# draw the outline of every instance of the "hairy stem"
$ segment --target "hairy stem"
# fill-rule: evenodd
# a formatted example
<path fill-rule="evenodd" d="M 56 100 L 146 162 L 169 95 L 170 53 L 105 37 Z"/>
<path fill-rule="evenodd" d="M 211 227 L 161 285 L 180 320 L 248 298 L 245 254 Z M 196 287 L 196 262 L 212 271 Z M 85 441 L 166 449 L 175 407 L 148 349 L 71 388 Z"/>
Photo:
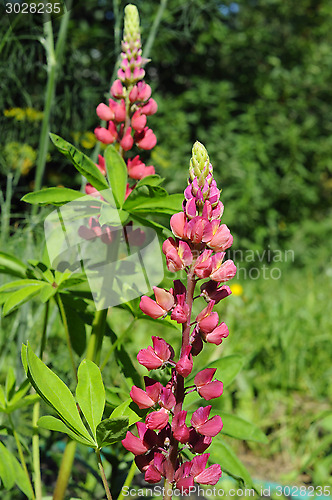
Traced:
<path fill-rule="evenodd" d="M 98 450 L 97 448 L 96 453 L 98 461 L 98 465 L 105 490 L 106 494 L 108 500 L 112 500 L 112 496 L 108 485 L 107 480 L 104 469 L 102 463 L 102 461 L 99 448 Z"/>

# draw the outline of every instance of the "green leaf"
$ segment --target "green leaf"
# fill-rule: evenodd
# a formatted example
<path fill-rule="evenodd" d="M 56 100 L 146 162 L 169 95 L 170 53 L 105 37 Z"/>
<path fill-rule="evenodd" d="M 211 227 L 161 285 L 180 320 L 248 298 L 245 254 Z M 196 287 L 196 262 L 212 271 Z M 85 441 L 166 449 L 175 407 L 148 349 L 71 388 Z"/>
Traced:
<path fill-rule="evenodd" d="M 53 407 L 65 424 L 75 433 L 84 438 L 94 446 L 95 444 L 87 430 L 84 426 L 79 414 L 74 398 L 69 389 L 60 378 L 41 361 L 34 353 L 28 343 L 27 350 L 27 356 L 28 374 L 31 382 L 40 396 L 46 401 L 46 403 Z"/>
<path fill-rule="evenodd" d="M 64 433 L 68 435 L 72 439 L 80 443 L 90 447 L 96 447 L 96 445 L 91 443 L 91 441 L 86 439 L 82 436 L 75 433 L 61 420 L 52 416 L 44 416 L 39 419 L 37 423 L 39 427 L 49 430 Z"/>
<path fill-rule="evenodd" d="M 124 202 L 126 190 L 127 178 L 127 167 L 125 162 L 120 154 L 116 150 L 113 145 L 109 145 L 106 149 L 104 156 L 105 160 L 107 174 L 112 191 L 116 204 L 116 206 L 122 208 Z"/>
<path fill-rule="evenodd" d="M 84 196 L 84 194 L 78 191 L 69 188 L 61 187 L 52 187 L 25 194 L 20 200 L 30 204 L 42 206 L 48 205 L 61 206 Z"/>
<path fill-rule="evenodd" d="M 0 292 L 7 291 L 13 289 L 22 288 L 22 287 L 34 284 L 40 284 L 40 280 L 35 279 L 31 279 L 25 278 L 27 279 L 23 279 L 10 282 L 5 284 L 0 287 Z"/>
<path fill-rule="evenodd" d="M 223 441 L 219 440 L 218 442 L 211 446 L 210 453 L 210 460 L 220 465 L 222 470 L 235 479 L 243 481 L 246 487 L 252 488 L 253 486 L 252 478 L 246 468 L 236 455 L 232 449 Z"/>
<path fill-rule="evenodd" d="M 31 386 L 29 381 L 26 379 L 20 386 L 10 400 L 11 405 L 12 404 L 17 402 L 24 397 L 26 393 L 27 393 Z"/>
<path fill-rule="evenodd" d="M 106 419 L 99 423 L 97 427 L 97 442 L 100 449 L 104 446 L 111 445 L 125 438 L 129 423 L 128 418 L 116 418 L 112 419 Z"/>
<path fill-rule="evenodd" d="M 0 477 L 3 483 L 6 490 L 10 490 L 14 486 L 15 482 L 15 472 L 11 453 L 6 449 L 4 445 L 0 441 Z"/>
<path fill-rule="evenodd" d="M 19 462 L 17 460 L 10 451 L 6 449 L 4 445 L 0 441 L 0 476 L 6 489 L 9 490 L 13 487 L 15 483 L 24 494 L 29 498 L 33 498 L 33 492 L 31 486 L 25 473 Z"/>
<path fill-rule="evenodd" d="M 138 181 L 135 187 L 135 189 L 139 187 L 144 185 L 153 186 L 157 186 L 161 184 L 164 180 L 164 178 L 162 178 L 158 175 L 154 174 L 154 175 L 147 176 Z"/>
<path fill-rule="evenodd" d="M 83 360 L 80 365 L 78 371 L 78 382 L 76 390 L 76 395 L 77 401 L 85 417 L 94 437 L 96 438 L 96 428 L 101 421 L 105 405 L 105 391 L 100 369 L 96 364 L 89 360 Z"/>
<path fill-rule="evenodd" d="M 238 354 L 234 354 L 216 360 L 211 362 L 205 366 L 200 369 L 199 371 L 203 370 L 207 368 L 217 368 L 216 377 L 223 382 L 224 387 L 228 386 L 231 383 L 242 368 L 244 364 L 244 357 Z M 194 378 L 197 373 L 192 374 L 186 379 L 186 383 L 194 379 Z"/>
<path fill-rule="evenodd" d="M 6 413 L 9 414 L 16 410 L 20 408 L 23 408 L 31 405 L 38 401 L 41 397 L 37 394 L 33 394 L 31 395 L 26 396 L 22 399 L 20 399 L 16 402 L 12 402 L 14 401 L 12 399 L 8 404 L 6 408 Z"/>
<path fill-rule="evenodd" d="M 108 184 L 105 178 L 93 161 L 84 154 L 77 149 L 72 145 L 60 137 L 54 134 L 50 134 L 50 138 L 59 151 L 70 160 L 75 167 L 87 180 L 90 183 L 99 191 L 101 191 L 109 188 Z"/>
<path fill-rule="evenodd" d="M 170 214 L 171 215 L 180 211 L 183 199 L 183 194 L 174 194 L 166 196 L 160 196 L 142 195 L 131 197 L 133 193 L 131 193 L 125 202 L 123 208 L 129 212 L 134 213 L 151 213 L 151 211 L 158 213 Z"/>
<path fill-rule="evenodd" d="M 130 426 L 139 421 L 145 416 L 146 412 L 145 412 L 141 410 L 135 410 L 137 409 L 137 405 L 134 406 L 134 404 L 130 397 L 129 399 L 124 402 L 116 408 L 114 410 L 110 415 L 110 419 L 116 419 L 122 417 L 128 418 L 129 420 L 129 426 Z M 132 407 L 136 409 L 132 409 L 132 408 Z"/>
<path fill-rule="evenodd" d="M 24 278 L 26 275 L 25 273 L 27 268 L 22 261 L 13 256 L 9 254 L 4 252 L 0 252 L 0 273 L 7 274 L 18 277 Z"/>
<path fill-rule="evenodd" d="M 0 408 L 1 406 L 3 410 L 6 406 L 6 399 L 4 390 L 2 386 L 0 384 Z"/>
<path fill-rule="evenodd" d="M 8 369 L 6 379 L 5 387 L 6 391 L 6 395 L 7 401 L 9 401 L 13 395 L 15 388 L 16 379 L 14 370 L 12 366 L 11 365 Z"/>
<path fill-rule="evenodd" d="M 21 305 L 29 300 L 39 293 L 41 289 L 46 285 L 41 282 L 33 284 L 24 287 L 12 293 L 9 297 L 4 304 L 3 309 L 3 315 L 5 316 Z"/>
<path fill-rule="evenodd" d="M 221 416 L 223 423 L 223 428 L 221 432 L 222 433 L 241 440 L 249 440 L 259 442 L 264 444 L 268 444 L 268 439 L 264 433 L 255 425 L 235 415 L 230 414 L 222 411 Z M 211 415 L 217 414 L 218 413 L 212 412 Z M 221 434 L 219 434 L 220 438 L 222 438 Z"/>

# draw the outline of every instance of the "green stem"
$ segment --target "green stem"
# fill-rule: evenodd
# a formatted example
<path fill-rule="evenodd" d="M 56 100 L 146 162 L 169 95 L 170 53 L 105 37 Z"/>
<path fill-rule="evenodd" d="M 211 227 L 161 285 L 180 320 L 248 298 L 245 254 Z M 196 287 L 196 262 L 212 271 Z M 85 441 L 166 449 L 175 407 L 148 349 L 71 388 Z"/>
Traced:
<path fill-rule="evenodd" d="M 34 478 L 35 494 L 36 500 L 42 500 L 42 486 L 40 466 L 39 434 L 38 426 L 37 423 L 39 418 L 40 410 L 40 404 L 38 400 L 34 405 L 33 410 L 32 427 L 33 431 L 32 444 L 32 452 L 33 462 Z M 49 308 L 49 302 L 47 302 L 45 306 L 45 310 L 43 326 L 41 342 L 40 349 L 40 358 L 42 361 L 44 350 L 45 350 L 46 340 L 47 327 Z"/>
<path fill-rule="evenodd" d="M 127 487 L 129 488 L 131 484 L 135 474 L 136 470 L 136 464 L 134 459 L 131 466 L 124 484 L 123 484 L 121 492 L 117 500 L 123 500 L 124 498 L 123 488 Z"/>
<path fill-rule="evenodd" d="M 21 444 L 19 438 L 19 437 L 15 429 L 12 419 L 10 415 L 8 415 L 13 434 L 16 444 L 18 451 L 19 456 L 22 467 L 26 475 L 29 484 L 31 489 L 32 495 L 33 500 L 35 500 L 35 497 L 28 470 L 26 464 Z"/>
<path fill-rule="evenodd" d="M 106 320 L 108 309 L 104 309 L 96 312 L 92 326 L 92 330 L 88 345 L 87 351 L 86 358 L 93 361 L 97 364 L 99 364 L 102 344 L 103 339 L 105 331 Z"/>
<path fill-rule="evenodd" d="M 98 449 L 96 449 L 96 453 L 98 461 L 98 465 L 103 483 L 105 489 L 106 495 L 108 500 L 112 500 L 112 496 L 108 485 L 107 480 L 104 469 L 102 463 L 100 452 L 100 450 Z"/>
<path fill-rule="evenodd" d="M 59 472 L 56 485 L 53 496 L 53 500 L 63 500 L 67 487 L 71 473 L 73 463 L 75 455 L 76 449 L 76 441 L 69 441 L 66 447 L 63 455 Z"/>
<path fill-rule="evenodd" d="M 59 293 L 55 294 L 55 299 L 57 303 L 62 321 L 64 328 L 66 337 L 66 341 L 70 357 L 73 370 L 76 381 L 77 382 L 78 381 L 77 376 L 77 370 L 72 348 L 70 337 L 69 329 L 66 315 L 65 311 L 61 297 Z"/>
<path fill-rule="evenodd" d="M 1 241 L 3 245 L 8 238 L 9 234 L 10 221 L 11 211 L 11 205 L 13 190 L 13 173 L 9 172 L 7 175 L 6 189 L 5 200 L 4 198 L 3 209 L 1 219 Z"/>
<path fill-rule="evenodd" d="M 56 80 L 59 68 L 59 64 L 65 44 L 67 33 L 70 14 L 71 2 L 68 5 L 68 10 L 64 7 L 65 11 L 62 17 L 56 45 L 54 49 L 54 41 L 52 24 L 51 20 L 44 23 L 45 46 L 47 57 L 47 68 L 48 73 L 43 118 L 39 142 L 38 154 L 34 190 L 39 190 L 41 187 L 46 161 L 49 143 L 50 120 L 51 112 L 54 100 L 56 84 Z M 35 214 L 38 208 L 34 205 L 32 214 Z"/>
<path fill-rule="evenodd" d="M 171 500 L 173 495 L 173 490 L 172 485 L 165 477 L 164 484 L 164 493 L 163 500 Z"/>
<path fill-rule="evenodd" d="M 159 26 L 165 9 L 167 5 L 167 0 L 161 0 L 160 3 L 158 11 L 154 19 L 154 21 L 149 34 L 147 41 L 144 46 L 144 49 L 142 54 L 143 58 L 148 58 L 154 42 L 157 32 Z"/>

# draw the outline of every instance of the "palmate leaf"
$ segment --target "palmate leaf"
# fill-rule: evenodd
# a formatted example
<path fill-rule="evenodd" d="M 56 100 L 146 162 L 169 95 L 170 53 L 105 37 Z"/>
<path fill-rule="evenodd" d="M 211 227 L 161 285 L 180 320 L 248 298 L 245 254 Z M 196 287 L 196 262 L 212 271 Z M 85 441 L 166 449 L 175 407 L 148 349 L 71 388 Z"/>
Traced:
<path fill-rule="evenodd" d="M 39 427 L 49 430 L 64 433 L 68 435 L 72 439 L 84 445 L 91 447 L 91 446 L 96 447 L 96 446 L 91 444 L 91 441 L 86 439 L 82 436 L 75 433 L 61 420 L 55 417 L 51 416 L 44 416 L 39 419 L 37 423 Z"/>
<path fill-rule="evenodd" d="M 79 436 L 84 438 L 89 442 L 92 447 L 95 447 L 95 443 L 85 427 L 80 417 L 74 398 L 69 389 L 60 378 L 41 361 L 34 353 L 28 343 L 27 347 L 23 346 L 22 351 L 22 361 L 27 373 L 29 379 L 37 392 L 57 413 L 61 419 L 70 429 L 73 432 Z"/>
<path fill-rule="evenodd" d="M 99 191 L 106 190 L 110 188 L 105 178 L 93 161 L 80 151 L 71 144 L 66 141 L 60 137 L 54 134 L 50 134 L 50 137 L 53 143 L 60 152 L 70 160 L 75 167 L 87 180 L 90 183 Z"/>
<path fill-rule="evenodd" d="M 142 187 L 135 188 L 125 201 L 123 208 L 134 215 L 136 214 L 151 213 L 151 212 L 171 215 L 180 211 L 183 199 L 183 194 L 177 194 L 167 195 L 166 191 L 158 186 L 140 186 Z"/>
<path fill-rule="evenodd" d="M 105 404 L 105 390 L 100 370 L 96 364 L 89 360 L 83 360 L 80 365 L 78 371 L 78 382 L 76 390 L 76 395 L 77 401 L 84 415 L 93 435 L 96 440 L 96 431 L 98 424 L 100 424 L 104 410 Z"/>
<path fill-rule="evenodd" d="M 125 438 L 129 423 L 128 418 L 124 417 L 119 417 L 121 418 L 106 419 L 100 422 L 96 430 L 98 446 L 101 448 L 104 446 L 111 445 Z"/>
<path fill-rule="evenodd" d="M 4 303 L 3 310 L 3 315 L 6 316 L 18 307 L 32 298 L 36 295 L 42 290 L 45 285 L 46 284 L 42 282 L 37 282 L 39 283 L 30 284 L 19 289 L 11 293 Z"/>

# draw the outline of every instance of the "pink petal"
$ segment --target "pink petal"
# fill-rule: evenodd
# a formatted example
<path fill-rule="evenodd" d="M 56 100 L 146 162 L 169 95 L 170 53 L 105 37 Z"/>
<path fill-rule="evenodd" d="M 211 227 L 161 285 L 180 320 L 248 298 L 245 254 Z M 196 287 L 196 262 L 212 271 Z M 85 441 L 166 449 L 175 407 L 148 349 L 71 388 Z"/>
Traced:
<path fill-rule="evenodd" d="M 141 299 L 140 304 L 140 308 L 142 312 L 151 317 L 155 319 L 162 317 L 165 313 L 166 312 L 164 308 L 163 308 L 159 305 L 154 300 L 149 297 L 145 296 L 142 296 Z"/>
<path fill-rule="evenodd" d="M 221 468 L 219 464 L 214 464 L 199 474 L 195 477 L 196 482 L 200 484 L 210 485 L 214 485 L 218 482 L 221 477 L 222 473 Z"/>
<path fill-rule="evenodd" d="M 171 352 L 169 344 L 163 339 L 161 337 L 153 336 L 152 335 L 153 348 L 158 357 L 164 361 L 168 361 L 169 360 L 171 356 Z"/>
<path fill-rule="evenodd" d="M 167 311 L 171 310 L 174 305 L 174 296 L 169 292 L 161 288 L 155 286 L 153 289 L 156 299 L 157 304 L 158 304 L 166 311 Z"/>
<path fill-rule="evenodd" d="M 161 475 L 159 471 L 151 464 L 147 469 L 144 477 L 147 482 L 152 484 L 157 483 L 161 480 Z"/>
<path fill-rule="evenodd" d="M 174 395 L 170 389 L 166 388 L 162 388 L 161 394 L 159 400 L 160 405 L 164 408 L 168 410 L 172 409 L 175 405 L 176 404 L 176 400 Z"/>
<path fill-rule="evenodd" d="M 221 396 L 223 392 L 223 383 L 217 380 L 214 380 L 214 381 L 203 386 L 198 389 L 198 394 L 206 400 L 211 400 L 209 399 L 217 398 Z"/>
<path fill-rule="evenodd" d="M 216 345 L 220 345 L 222 343 L 223 339 L 228 337 L 229 333 L 227 326 L 223 321 L 222 323 L 211 332 L 210 332 L 203 336 L 206 341 L 210 343 L 212 343 Z"/>
<path fill-rule="evenodd" d="M 161 408 L 163 409 L 150 413 L 146 418 L 146 425 L 148 429 L 157 430 L 163 429 L 167 424 L 169 419 L 169 414 L 166 409 Z"/>
<path fill-rule="evenodd" d="M 155 402 L 154 400 L 150 398 L 146 392 L 139 388 L 135 386 L 134 385 L 131 389 L 130 394 L 131 399 L 138 405 L 139 409 L 146 409 L 151 407 L 154 406 Z"/>
<path fill-rule="evenodd" d="M 145 453 L 149 450 L 148 449 L 142 442 L 139 438 L 135 436 L 129 431 L 128 431 L 126 435 L 125 439 L 122 440 L 122 445 L 129 451 L 136 455 L 140 455 Z"/>
<path fill-rule="evenodd" d="M 211 382 L 215 373 L 217 369 L 213 368 L 207 368 L 197 373 L 194 380 L 196 387 L 200 387 Z"/>
<path fill-rule="evenodd" d="M 221 430 L 223 426 L 223 424 L 220 416 L 214 416 L 205 423 L 196 428 L 197 432 L 205 436 L 213 437 L 217 435 Z"/>
<path fill-rule="evenodd" d="M 191 424 L 196 428 L 203 424 L 208 420 L 212 405 L 207 405 L 209 406 L 198 408 L 193 414 L 191 420 Z"/>
<path fill-rule="evenodd" d="M 149 348 L 140 350 L 137 356 L 138 362 L 149 370 L 156 369 L 162 366 L 163 362 L 163 360 L 158 357 L 151 346 L 147 346 Z"/>
<path fill-rule="evenodd" d="M 199 327 L 202 332 L 207 333 L 211 332 L 213 330 L 217 327 L 219 321 L 219 317 L 217 312 L 212 312 L 211 314 L 199 321 Z"/>
<path fill-rule="evenodd" d="M 203 454 L 198 456 L 196 456 L 192 459 L 192 463 L 191 474 L 194 477 L 201 473 L 205 468 L 209 457 L 210 455 L 208 452 L 207 454 Z"/>
<path fill-rule="evenodd" d="M 173 234 L 177 237 L 182 239 L 184 236 L 184 229 L 186 225 L 186 217 L 184 213 L 185 212 L 180 212 L 173 215 L 172 216 L 170 220 L 170 224 Z"/>

